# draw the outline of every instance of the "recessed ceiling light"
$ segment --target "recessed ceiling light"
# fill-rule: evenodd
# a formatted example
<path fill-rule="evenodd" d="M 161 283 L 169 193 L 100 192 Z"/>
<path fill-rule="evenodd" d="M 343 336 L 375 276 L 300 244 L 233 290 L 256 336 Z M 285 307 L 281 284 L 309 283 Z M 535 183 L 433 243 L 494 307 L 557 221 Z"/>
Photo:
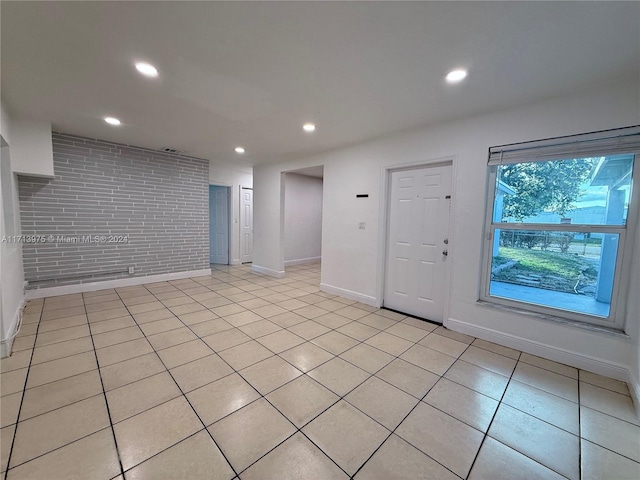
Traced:
<path fill-rule="evenodd" d="M 239 146 L 237 147 L 235 147 L 235 152 L 239 154 L 241 154 L 245 153 L 245 149 L 243 147 Z"/>
<path fill-rule="evenodd" d="M 311 132 L 315 131 L 316 127 L 315 124 L 311 123 L 305 123 L 303 126 L 303 130 L 310 133 Z"/>
<path fill-rule="evenodd" d="M 158 70 L 152 65 L 148 63 L 143 62 L 139 62 L 135 64 L 136 69 L 142 74 L 148 77 L 157 77 L 158 75 Z"/>
<path fill-rule="evenodd" d="M 463 80 L 467 75 L 467 71 L 463 69 L 457 69 L 449 72 L 446 77 L 446 81 L 449 83 L 457 83 Z"/>
<path fill-rule="evenodd" d="M 117 126 L 121 124 L 120 120 L 114 117 L 105 117 L 104 120 L 107 123 L 114 126 Z"/>

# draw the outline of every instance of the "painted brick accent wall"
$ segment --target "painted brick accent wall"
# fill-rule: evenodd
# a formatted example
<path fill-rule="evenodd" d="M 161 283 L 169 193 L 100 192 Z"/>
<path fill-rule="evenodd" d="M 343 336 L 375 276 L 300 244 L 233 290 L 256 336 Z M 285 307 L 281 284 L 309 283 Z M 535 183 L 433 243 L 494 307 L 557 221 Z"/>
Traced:
<path fill-rule="evenodd" d="M 54 179 L 19 177 L 20 210 L 23 236 L 46 237 L 45 242 L 23 243 L 23 255 L 25 276 L 30 288 L 38 288 L 203 269 L 209 269 L 209 227 L 208 204 L 209 161 L 63 134 L 53 133 Z M 112 237 L 128 237 L 127 243 L 111 243 Z M 135 266 L 135 274 L 129 275 L 128 269 Z"/>

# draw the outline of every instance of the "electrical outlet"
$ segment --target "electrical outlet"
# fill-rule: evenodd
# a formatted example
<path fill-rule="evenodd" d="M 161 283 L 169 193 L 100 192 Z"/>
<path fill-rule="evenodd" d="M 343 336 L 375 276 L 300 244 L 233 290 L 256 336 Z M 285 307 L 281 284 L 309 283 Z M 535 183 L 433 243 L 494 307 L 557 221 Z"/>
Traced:
<path fill-rule="evenodd" d="M 366 222 L 359 222 L 358 227 L 359 230 L 365 230 L 366 228 Z"/>
<path fill-rule="evenodd" d="M 128 269 L 128 273 L 130 274 L 134 274 L 135 271 L 135 267 L 134 266 L 130 266 Z"/>

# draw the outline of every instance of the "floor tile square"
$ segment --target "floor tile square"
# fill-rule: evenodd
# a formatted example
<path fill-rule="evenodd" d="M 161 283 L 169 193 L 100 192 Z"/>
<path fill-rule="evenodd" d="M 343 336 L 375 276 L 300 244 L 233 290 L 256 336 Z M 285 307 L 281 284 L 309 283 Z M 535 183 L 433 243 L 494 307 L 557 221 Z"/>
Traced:
<path fill-rule="evenodd" d="M 115 433 L 123 468 L 127 470 L 202 429 L 202 425 L 184 397 L 180 397 L 143 412 L 113 426 Z"/>
<path fill-rule="evenodd" d="M 446 378 L 492 398 L 496 400 L 501 400 L 508 383 L 509 378 L 461 360 L 457 360 L 447 371 L 444 376 Z"/>
<path fill-rule="evenodd" d="M 271 317 L 269 320 L 274 323 L 283 328 L 286 328 L 303 322 L 307 320 L 306 318 L 293 312 L 287 312 L 282 314 Z"/>
<path fill-rule="evenodd" d="M 345 360 L 370 373 L 373 374 L 391 362 L 394 358 L 393 356 L 366 344 L 361 343 L 341 354 L 340 357 Z"/>
<path fill-rule="evenodd" d="M 334 355 L 319 347 L 308 342 L 281 353 L 280 356 L 300 370 L 305 373 L 324 363 L 334 357 Z"/>
<path fill-rule="evenodd" d="M 38 333 L 35 346 L 40 347 L 64 341 L 90 336 L 90 331 L 87 323 L 77 326 L 65 328 L 44 333 Z"/>
<path fill-rule="evenodd" d="M 394 335 L 389 334 L 385 332 L 381 332 L 366 340 L 365 343 L 394 356 L 400 355 L 410 348 L 414 343 L 403 339 Z"/>
<path fill-rule="evenodd" d="M 187 398 L 204 424 L 208 426 L 259 398 L 260 396 L 253 387 L 237 374 L 233 373 L 201 387 L 188 393 Z"/>
<path fill-rule="evenodd" d="M 399 357 L 408 362 L 430 371 L 438 375 L 443 375 L 456 360 L 456 358 L 436 351 L 418 344 L 416 344 Z"/>
<path fill-rule="evenodd" d="M 111 419 L 114 424 L 168 401 L 181 395 L 180 391 L 171 377 L 166 371 L 135 382 L 110 391 L 106 393 Z"/>
<path fill-rule="evenodd" d="M 357 340 L 336 331 L 329 331 L 329 332 L 311 340 L 312 343 L 336 355 L 340 354 L 351 348 L 359 343 Z"/>
<path fill-rule="evenodd" d="M 559 480 L 566 478 L 490 437 L 487 437 L 484 442 L 469 476 L 469 480 L 500 479 L 507 480 L 517 478 Z"/>
<path fill-rule="evenodd" d="M 386 438 L 390 432 L 386 429 L 344 401 L 340 401 L 303 428 L 303 433 L 309 437 L 318 447 L 333 459 L 348 475 L 353 475 Z"/>
<path fill-rule="evenodd" d="M 278 356 L 273 356 L 240 371 L 240 374 L 255 388 L 262 394 L 265 395 L 286 383 L 303 374 L 300 371 Z"/>
<path fill-rule="evenodd" d="M 100 370 L 105 391 L 111 390 L 155 374 L 166 371 L 166 369 L 157 354 L 152 352 L 148 354 L 102 368 Z"/>
<path fill-rule="evenodd" d="M 302 434 L 297 433 L 291 437 L 253 465 L 242 474 L 242 478 L 248 480 L 277 479 L 311 479 L 334 480 L 346 480 L 350 478 L 341 470 L 321 451 Z"/>
<path fill-rule="evenodd" d="M 302 375 L 267 395 L 267 399 L 271 403 L 286 417 L 299 428 L 300 428 L 329 407 L 340 398 L 307 375 Z"/>
<path fill-rule="evenodd" d="M 373 376 L 359 386 L 346 396 L 345 400 L 390 430 L 394 430 L 411 410 L 418 402 L 416 398 L 381 380 Z"/>
<path fill-rule="evenodd" d="M 468 345 L 464 343 L 433 333 L 431 333 L 418 343 L 421 345 L 456 358 L 460 356 L 468 347 Z"/>
<path fill-rule="evenodd" d="M 359 341 L 363 341 L 381 332 L 380 330 L 364 324 L 354 321 L 335 330 Z"/>
<path fill-rule="evenodd" d="M 308 375 L 338 395 L 343 396 L 370 377 L 370 374 L 338 357 L 331 360 L 308 372 Z"/>
<path fill-rule="evenodd" d="M 313 319 L 326 314 L 329 313 L 327 310 L 321 308 L 314 305 L 307 305 L 307 306 L 297 309 L 293 312 L 307 319 Z"/>
<path fill-rule="evenodd" d="M 516 365 L 516 360 L 476 347 L 472 345 L 459 357 L 460 359 L 505 376 L 511 376 Z"/>
<path fill-rule="evenodd" d="M 581 436 L 591 442 L 627 457 L 637 462 L 640 462 L 640 427 L 584 406 L 580 408 Z"/>
<path fill-rule="evenodd" d="M 640 464 L 606 449 L 587 441 L 581 440 L 581 465 L 582 479 L 587 480 L 595 480 L 607 478 L 625 479 L 634 480 L 640 478 Z"/>
<path fill-rule="evenodd" d="M 592 373 L 584 370 L 579 370 L 579 380 L 583 382 L 603 388 L 625 395 L 630 395 L 629 389 L 626 383 L 620 381 Z"/>
<path fill-rule="evenodd" d="M 343 326 L 354 321 L 350 319 L 337 314 L 337 313 L 332 312 L 315 318 L 314 321 L 331 329 L 335 329 Z"/>
<path fill-rule="evenodd" d="M 198 339 L 164 349 L 157 352 L 159 356 L 168 369 L 171 369 L 194 360 L 210 355 L 213 353 L 209 346 L 199 339 Z"/>
<path fill-rule="evenodd" d="M 295 427 L 264 399 L 260 399 L 226 417 L 207 428 L 220 447 L 222 451 L 237 472 L 241 472 L 248 467 L 266 453 L 295 432 Z"/>
<path fill-rule="evenodd" d="M 22 404 L 20 421 L 22 421 L 30 418 L 91 397 L 97 395 L 102 394 L 102 386 L 98 370 L 94 370 L 83 373 L 28 389 L 24 393 L 24 399 Z M 2 410 L 3 416 L 7 407 L 4 396 L 2 402 Z"/>
<path fill-rule="evenodd" d="M 551 371 L 537 367 L 533 365 L 521 362 L 519 361 L 513 374 L 513 379 L 532 386 L 574 402 L 578 402 L 578 381 L 569 377 L 555 373 Z"/>
<path fill-rule="evenodd" d="M 501 404 L 497 412 L 489 431 L 489 436 L 566 477 L 575 480 L 579 479 L 579 438 L 571 434 L 505 404 Z"/>
<path fill-rule="evenodd" d="M 145 337 L 121 343 L 96 350 L 96 353 L 100 367 L 104 367 L 115 363 L 123 361 L 152 352 L 153 349 Z"/>
<path fill-rule="evenodd" d="M 426 370 L 401 359 L 396 359 L 376 373 L 376 376 L 382 379 L 409 394 L 420 399 L 433 387 L 440 377 Z"/>
<path fill-rule="evenodd" d="M 235 478 L 235 474 L 222 455 L 220 451 L 206 431 L 200 431 L 130 470 L 125 473 L 126 480 L 142 480 L 166 478 L 181 479 L 201 479 L 210 478 L 212 474 L 217 478 L 223 480 Z"/>
<path fill-rule="evenodd" d="M 357 320 L 359 322 L 370 326 L 379 330 L 383 330 L 392 326 L 398 322 L 396 321 L 375 313 L 373 313 L 368 315 Z"/>
<path fill-rule="evenodd" d="M 219 317 L 218 315 L 209 310 L 203 310 L 190 313 L 183 314 L 178 316 L 179 319 L 187 325 L 193 325 L 209 320 L 213 320 Z"/>
<path fill-rule="evenodd" d="M 397 323 L 387 329 L 386 328 L 386 332 L 400 337 L 413 342 L 417 342 L 429 334 L 429 332 L 420 328 L 415 327 L 407 324 L 401 323 Z"/>
<path fill-rule="evenodd" d="M 386 480 L 394 478 L 401 479 L 420 479 L 459 480 L 459 478 L 450 471 L 393 433 L 382 446 L 355 476 L 356 480 Z"/>
<path fill-rule="evenodd" d="M 95 335 L 93 335 L 93 341 L 96 349 L 103 348 L 137 339 L 144 337 L 143 333 L 138 326 L 133 326 L 122 329 L 112 331 Z"/>
<path fill-rule="evenodd" d="M 109 426 L 109 421 L 104 396 L 98 395 L 30 419 L 20 423 L 17 429 L 10 467 L 16 466 Z"/>
<path fill-rule="evenodd" d="M 96 358 L 95 353 L 92 351 L 58 359 L 36 365 L 31 366 L 26 387 L 31 388 L 82 373 L 97 369 Z M 2 388 L 3 394 L 11 393 L 3 383 Z M 16 371 L 2 374 L 2 376 L 13 374 L 20 371 Z M 24 384 L 20 384 L 20 389 Z"/>
<path fill-rule="evenodd" d="M 299 336 L 284 329 L 259 338 L 257 341 L 275 353 L 280 353 L 301 344 L 305 342 L 305 340 Z"/>
<path fill-rule="evenodd" d="M 236 327 L 238 327 L 262 320 L 264 318 L 251 311 L 242 311 L 244 312 L 237 313 L 227 316 L 223 317 L 227 322 Z"/>
<path fill-rule="evenodd" d="M 230 330 L 234 328 L 231 324 L 220 318 L 212 320 L 210 320 L 192 325 L 191 325 L 190 329 L 198 336 L 203 337 Z"/>
<path fill-rule="evenodd" d="M 498 401 L 483 395 L 458 384 L 442 378 L 438 382 L 429 392 L 424 399 L 426 403 L 483 432 L 486 432 L 498 406 Z"/>
<path fill-rule="evenodd" d="M 506 404 L 574 434 L 579 436 L 579 409 L 578 404 L 567 400 L 531 386 L 512 380 L 509 385 L 502 401 Z"/>
<path fill-rule="evenodd" d="M 125 328 L 130 327 L 136 326 L 136 323 L 130 315 L 92 323 L 90 325 L 91 334 L 94 335 L 113 331 Z"/>
<path fill-rule="evenodd" d="M 481 432 L 424 403 L 420 402 L 417 406 L 401 424 L 395 433 L 408 442 L 459 476 L 465 478 L 479 449 L 484 436 Z"/>
<path fill-rule="evenodd" d="M 155 350 L 160 350 L 191 341 L 197 339 L 197 336 L 187 327 L 184 326 L 177 329 L 156 334 L 146 337 Z"/>
<path fill-rule="evenodd" d="M 217 380 L 233 372 L 232 368 L 227 365 L 219 356 L 215 354 L 210 355 L 171 369 L 170 372 L 182 391 L 185 393 Z"/>
<path fill-rule="evenodd" d="M 106 428 L 99 431 L 10 470 L 7 478 L 12 480 L 25 479 L 35 479 L 49 480 L 54 477 L 68 479 L 86 479 L 107 480 L 113 478 L 120 473 L 120 467 L 111 429 Z"/>
<path fill-rule="evenodd" d="M 236 370 L 240 370 L 272 356 L 272 352 L 254 340 L 250 340 L 250 341 L 220 352 L 220 356 Z"/>
<path fill-rule="evenodd" d="M 236 328 L 233 328 L 207 336 L 202 339 L 210 348 L 217 352 L 219 352 L 236 346 L 251 340 L 251 338 L 240 330 Z"/>
<path fill-rule="evenodd" d="M 587 407 L 615 417 L 640 426 L 640 419 L 637 415 L 631 397 L 624 395 L 590 384 L 582 383 L 580 386 L 580 404 Z"/>
<path fill-rule="evenodd" d="M 177 318 L 173 317 L 165 319 L 147 323 L 141 325 L 140 328 L 146 336 L 150 336 L 156 334 L 170 331 L 175 330 L 179 328 L 184 328 L 184 324 Z"/>
<path fill-rule="evenodd" d="M 306 321 L 288 328 L 288 330 L 303 338 L 307 340 L 313 339 L 330 331 L 330 329 L 312 320 Z"/>
<path fill-rule="evenodd" d="M 238 327 L 241 331 L 252 338 L 256 339 L 264 336 L 278 331 L 283 328 L 274 323 L 268 320 L 260 320 L 249 324 Z"/>
<path fill-rule="evenodd" d="M 536 366 L 540 368 L 554 372 L 577 380 L 578 378 L 578 369 L 546 359 L 525 353 L 522 353 L 520 357 L 520 361 Z"/>

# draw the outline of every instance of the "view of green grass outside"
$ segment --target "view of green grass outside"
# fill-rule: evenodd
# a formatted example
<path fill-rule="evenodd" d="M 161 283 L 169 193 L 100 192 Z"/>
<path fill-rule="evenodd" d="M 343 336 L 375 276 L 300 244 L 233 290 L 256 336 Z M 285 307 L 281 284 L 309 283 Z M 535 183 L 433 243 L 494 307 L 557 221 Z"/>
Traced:
<path fill-rule="evenodd" d="M 585 294 L 592 296 L 597 280 L 597 263 L 590 259 L 575 253 L 564 253 L 535 249 L 504 247 L 500 246 L 499 255 L 493 258 L 493 268 L 509 263 L 513 263 L 510 267 L 501 269 L 492 274 L 492 280 L 534 286 L 554 290 L 560 292 Z"/>

